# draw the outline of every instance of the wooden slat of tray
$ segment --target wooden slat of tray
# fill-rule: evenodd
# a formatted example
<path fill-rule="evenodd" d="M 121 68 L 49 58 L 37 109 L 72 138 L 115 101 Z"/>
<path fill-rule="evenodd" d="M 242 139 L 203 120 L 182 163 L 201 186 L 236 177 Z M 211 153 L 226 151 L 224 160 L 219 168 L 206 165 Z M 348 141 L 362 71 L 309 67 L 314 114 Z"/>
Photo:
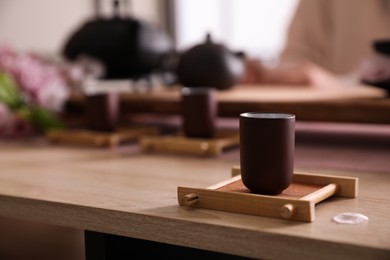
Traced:
<path fill-rule="evenodd" d="M 317 175 L 311 174 L 298 174 L 300 182 L 293 182 L 288 188 L 278 195 L 274 196 L 255 194 L 251 193 L 242 183 L 240 174 L 229 179 L 204 189 L 185 187 L 178 187 L 178 205 L 211 209 L 263 216 L 279 218 L 287 218 L 293 220 L 312 222 L 315 218 L 315 204 L 333 195 L 340 196 L 341 191 L 344 189 L 350 190 L 346 194 L 350 197 L 354 197 L 358 192 L 352 192 L 351 186 L 355 186 L 355 190 L 357 190 L 357 178 L 345 177 L 340 176 L 343 186 L 332 182 L 339 177 L 322 175 L 318 175 L 321 184 L 316 182 L 312 183 L 310 181 L 315 180 Z"/>
<path fill-rule="evenodd" d="M 156 128 L 148 127 L 131 127 L 133 128 L 121 129 L 113 133 L 99 132 L 93 131 L 85 129 L 77 129 L 57 131 L 51 131 L 47 133 L 47 138 L 50 142 L 55 143 L 71 144 L 82 145 L 105 146 L 115 146 L 121 143 L 134 140 L 139 138 L 145 135 L 155 135 L 159 132 Z"/>
<path fill-rule="evenodd" d="M 326 185 L 330 183 L 334 183 L 340 186 L 342 188 L 338 191 L 337 196 L 354 198 L 358 196 L 358 179 L 349 177 L 342 176 L 324 175 L 319 174 L 303 173 L 295 172 L 293 176 L 293 182 L 304 183 L 308 183 L 316 185 Z M 237 176 L 241 175 L 240 166 L 234 166 L 231 170 L 231 176 Z"/>
<path fill-rule="evenodd" d="M 195 155 L 210 156 L 217 156 L 221 154 L 225 148 L 231 147 L 239 144 L 239 132 L 225 132 L 221 131 L 223 132 L 218 132 L 214 138 L 207 139 L 197 138 L 189 138 L 182 135 L 170 136 L 145 136 L 140 139 L 141 148 L 145 151 L 170 152 L 175 153 L 183 153 Z"/>
<path fill-rule="evenodd" d="M 309 201 L 303 200 L 290 199 L 278 197 L 256 195 L 249 193 L 228 192 L 185 187 L 178 187 L 178 199 L 179 205 L 186 206 L 186 196 L 192 194 L 197 196 L 197 202 L 190 207 L 210 209 L 261 216 L 269 217 L 282 218 L 283 207 L 288 204 L 294 203 L 294 207 L 296 208 L 296 214 L 290 217 L 291 220 L 307 221 L 309 222 L 314 221 L 314 204 Z"/>

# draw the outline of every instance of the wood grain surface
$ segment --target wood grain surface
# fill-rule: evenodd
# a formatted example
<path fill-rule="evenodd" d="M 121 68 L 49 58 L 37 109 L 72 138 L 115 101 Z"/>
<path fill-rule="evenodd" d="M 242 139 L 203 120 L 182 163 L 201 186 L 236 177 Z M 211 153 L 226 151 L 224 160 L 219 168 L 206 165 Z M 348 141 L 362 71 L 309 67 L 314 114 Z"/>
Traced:
<path fill-rule="evenodd" d="M 0 144 L 0 215 L 3 216 L 120 235 L 250 257 L 268 259 L 389 259 L 390 255 L 390 174 L 347 172 L 315 171 L 318 173 L 359 178 L 359 197 L 355 199 L 331 198 L 316 205 L 316 220 L 312 223 L 299 223 L 292 221 L 212 210 L 187 208 L 178 205 L 176 192 L 178 186 L 205 188 L 231 177 L 231 161 L 206 158 L 197 158 L 188 156 L 143 154 L 138 149 L 106 149 L 61 147 L 38 143 L 26 143 L 14 144 L 9 142 Z M 333 223 L 331 218 L 342 212 L 358 212 L 369 216 L 369 222 L 358 225 L 344 225 Z M 298 169 L 301 173 L 305 169 Z"/>

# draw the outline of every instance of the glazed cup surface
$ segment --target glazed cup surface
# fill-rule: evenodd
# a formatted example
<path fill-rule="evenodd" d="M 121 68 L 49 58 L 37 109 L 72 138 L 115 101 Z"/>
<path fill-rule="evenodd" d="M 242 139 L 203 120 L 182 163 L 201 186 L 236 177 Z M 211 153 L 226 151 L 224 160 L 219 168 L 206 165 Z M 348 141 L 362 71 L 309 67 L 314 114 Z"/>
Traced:
<path fill-rule="evenodd" d="M 250 112 L 241 114 L 239 119 L 240 127 L 240 159 L 241 175 L 243 183 L 251 192 L 260 194 L 273 195 L 279 194 L 291 184 L 293 175 L 294 165 L 295 137 L 295 115 L 287 113 L 271 112 Z"/>
<path fill-rule="evenodd" d="M 212 88 L 202 87 L 197 87 L 191 88 L 187 87 L 183 87 L 181 91 L 181 105 L 182 125 L 183 131 L 185 136 L 193 138 L 212 138 L 215 134 L 216 129 L 217 107 L 216 94 L 216 90 Z"/>
<path fill-rule="evenodd" d="M 105 132 L 112 132 L 116 130 L 118 120 L 119 116 L 119 94 L 115 92 L 109 92 L 111 93 L 106 93 L 90 94 L 85 96 L 86 100 L 85 105 L 85 117 L 87 127 L 89 130 Z"/>

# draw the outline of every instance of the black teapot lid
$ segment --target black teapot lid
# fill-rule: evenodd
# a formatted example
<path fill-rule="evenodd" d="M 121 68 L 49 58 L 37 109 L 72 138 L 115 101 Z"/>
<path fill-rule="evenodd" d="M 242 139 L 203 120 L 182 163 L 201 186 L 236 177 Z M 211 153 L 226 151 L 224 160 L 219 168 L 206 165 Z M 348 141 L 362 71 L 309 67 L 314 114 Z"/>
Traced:
<path fill-rule="evenodd" d="M 219 49 L 223 50 L 227 50 L 226 46 L 225 46 L 222 44 L 216 43 L 214 42 L 210 33 L 207 33 L 205 38 L 204 42 L 197 44 L 187 51 L 189 51 L 192 49 L 199 49 L 199 48 L 203 49 L 208 49 L 212 51 L 215 51 Z M 220 52 L 219 54 L 221 54 Z"/>
<path fill-rule="evenodd" d="M 212 34 L 208 33 L 207 32 L 206 37 L 205 43 L 208 44 L 212 44 L 213 43 L 212 40 L 211 35 Z"/>

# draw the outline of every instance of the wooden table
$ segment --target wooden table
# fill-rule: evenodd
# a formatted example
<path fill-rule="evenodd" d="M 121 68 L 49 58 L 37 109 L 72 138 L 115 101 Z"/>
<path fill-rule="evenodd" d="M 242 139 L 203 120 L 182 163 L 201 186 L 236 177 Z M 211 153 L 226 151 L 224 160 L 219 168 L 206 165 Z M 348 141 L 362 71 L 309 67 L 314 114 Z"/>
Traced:
<path fill-rule="evenodd" d="M 219 111 L 219 115 L 223 117 L 238 117 L 240 113 L 252 111 L 282 111 L 292 113 L 296 115 L 298 120 L 315 121 L 347 122 L 364 123 L 375 123 L 386 124 L 390 123 L 390 99 L 386 98 L 386 94 L 384 90 L 378 88 L 366 86 L 350 86 L 318 89 L 306 87 L 276 86 L 262 86 L 239 85 L 228 90 L 222 91 L 218 91 L 217 96 Z M 180 86 L 173 86 L 171 87 L 157 87 L 148 91 L 135 91 L 130 89 L 122 93 L 121 98 L 121 106 L 123 114 L 130 113 L 180 114 Z M 80 107 L 83 102 L 83 96 L 73 96 L 69 102 L 71 107 Z"/>
<path fill-rule="evenodd" d="M 197 187 L 203 188 L 229 178 L 232 161 L 184 156 L 142 154 L 136 149 L 111 150 L 52 146 L 31 143 L 17 144 L 2 143 L 0 155 L 0 216 L 23 219 L 86 230 L 87 259 L 109 259 L 109 250 L 118 251 L 118 242 L 109 244 L 117 238 L 124 242 L 128 236 L 134 248 L 127 247 L 127 252 L 131 255 L 138 239 L 160 243 L 158 247 L 168 247 L 174 245 L 173 250 L 184 247 L 184 251 L 196 256 L 193 250 L 201 249 L 208 256 L 213 253 L 235 255 L 231 258 L 246 257 L 272 259 L 390 259 L 390 193 L 389 189 L 390 174 L 341 172 L 321 172 L 324 173 L 358 177 L 360 184 L 359 197 L 355 199 L 331 198 L 316 206 L 316 220 L 312 223 L 307 223 L 203 209 L 191 209 L 178 206 L 176 194 L 178 186 Z M 358 212 L 369 216 L 369 222 L 358 225 L 345 225 L 332 223 L 332 217 L 342 212 Z M 149 249 L 145 254 L 153 253 L 153 249 Z"/>

